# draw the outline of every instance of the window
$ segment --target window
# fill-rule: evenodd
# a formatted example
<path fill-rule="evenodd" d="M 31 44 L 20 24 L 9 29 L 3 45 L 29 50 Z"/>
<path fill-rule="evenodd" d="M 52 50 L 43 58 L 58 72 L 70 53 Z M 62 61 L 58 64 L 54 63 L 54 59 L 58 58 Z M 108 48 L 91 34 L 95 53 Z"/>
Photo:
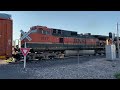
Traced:
<path fill-rule="evenodd" d="M 42 30 L 42 34 L 46 34 L 46 31 L 44 30 Z"/>
<path fill-rule="evenodd" d="M 77 32 L 71 32 L 71 36 L 77 36 Z"/>
<path fill-rule="evenodd" d="M 53 34 L 56 34 L 57 32 L 57 30 L 55 29 L 53 29 Z"/>
<path fill-rule="evenodd" d="M 46 36 L 48 33 L 48 31 L 46 31 Z"/>
<path fill-rule="evenodd" d="M 50 31 L 46 31 L 46 34 L 49 35 L 50 35 Z"/>
<path fill-rule="evenodd" d="M 58 30 L 58 34 L 61 34 L 61 30 Z"/>
<path fill-rule="evenodd" d="M 37 33 L 42 33 L 42 30 L 37 30 Z"/>

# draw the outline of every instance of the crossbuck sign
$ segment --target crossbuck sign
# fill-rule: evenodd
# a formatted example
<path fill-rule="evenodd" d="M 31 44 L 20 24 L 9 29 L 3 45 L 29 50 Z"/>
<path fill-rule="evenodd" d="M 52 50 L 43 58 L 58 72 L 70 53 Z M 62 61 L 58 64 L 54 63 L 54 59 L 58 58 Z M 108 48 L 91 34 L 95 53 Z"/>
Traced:
<path fill-rule="evenodd" d="M 36 30 L 32 30 L 26 33 L 22 30 L 19 31 L 24 35 L 20 38 L 21 41 L 26 38 L 30 41 L 32 40 L 28 35 L 34 32 L 36 32 Z"/>
<path fill-rule="evenodd" d="M 32 30 L 26 33 L 22 30 L 19 31 L 24 35 L 20 38 L 21 41 L 26 38 L 30 41 L 33 40 L 27 35 L 31 34 L 31 33 L 36 31 L 37 30 Z M 21 50 L 24 56 L 24 69 L 26 66 L 26 56 L 28 53 L 30 49 L 31 48 L 26 48 L 26 41 L 25 43 L 25 47 L 23 48 L 21 48 Z"/>

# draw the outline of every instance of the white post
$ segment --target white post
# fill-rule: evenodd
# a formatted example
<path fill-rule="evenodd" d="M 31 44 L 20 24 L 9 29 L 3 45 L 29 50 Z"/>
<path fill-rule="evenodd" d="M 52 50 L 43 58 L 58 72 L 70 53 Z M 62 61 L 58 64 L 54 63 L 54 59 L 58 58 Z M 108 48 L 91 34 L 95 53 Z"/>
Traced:
<path fill-rule="evenodd" d="M 120 58 L 120 54 L 119 47 L 119 34 L 118 23 L 117 24 L 117 42 L 118 54 L 118 58 Z"/>
<path fill-rule="evenodd" d="M 24 69 L 26 66 L 26 56 L 24 56 Z"/>
<path fill-rule="evenodd" d="M 26 66 L 26 56 L 24 56 L 24 69 Z M 25 44 L 24 48 L 26 48 L 26 41 Z"/>
<path fill-rule="evenodd" d="M 19 38 L 18 40 L 18 46 L 20 49 Z"/>

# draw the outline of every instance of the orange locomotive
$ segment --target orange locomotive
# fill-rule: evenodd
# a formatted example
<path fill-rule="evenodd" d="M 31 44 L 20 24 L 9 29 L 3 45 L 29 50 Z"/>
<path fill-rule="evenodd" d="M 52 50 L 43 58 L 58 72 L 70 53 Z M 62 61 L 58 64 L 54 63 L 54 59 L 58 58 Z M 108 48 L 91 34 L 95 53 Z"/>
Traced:
<path fill-rule="evenodd" d="M 31 53 L 27 56 L 31 56 L 28 58 L 34 59 L 35 57 L 40 58 L 41 58 L 48 57 L 46 58 L 53 57 L 59 57 L 64 54 L 65 55 L 66 50 L 74 50 L 76 52 L 79 50 L 86 50 L 87 53 L 89 49 L 90 50 L 94 50 L 98 49 L 96 47 L 98 46 L 99 40 L 91 35 L 90 34 L 84 35 L 77 34 L 77 32 L 73 31 L 64 30 L 52 28 L 48 28 L 44 26 L 35 26 L 31 27 L 29 31 L 35 31 L 31 33 L 30 32 L 29 36 L 32 40 L 30 41 L 27 39 L 26 38 L 21 41 L 21 44 L 23 48 L 26 41 L 26 46 L 29 48 L 31 48 Z M 104 45 L 103 47 L 99 47 L 99 49 L 104 48 Z M 22 37 L 22 34 L 21 35 Z"/>

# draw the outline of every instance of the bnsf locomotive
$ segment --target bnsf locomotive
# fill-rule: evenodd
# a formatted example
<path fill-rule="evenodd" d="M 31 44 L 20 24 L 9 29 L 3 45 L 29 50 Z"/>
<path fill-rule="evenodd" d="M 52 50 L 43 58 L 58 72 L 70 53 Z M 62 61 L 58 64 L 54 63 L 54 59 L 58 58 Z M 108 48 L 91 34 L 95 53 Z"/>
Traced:
<path fill-rule="evenodd" d="M 78 32 L 72 31 L 64 30 L 52 28 L 48 28 L 44 26 L 32 26 L 29 31 L 34 31 L 28 35 L 33 40 L 29 41 L 26 38 L 21 41 L 21 48 L 22 46 L 23 48 L 26 41 L 26 46 L 27 48 L 31 48 L 29 55 L 28 53 L 28 57 L 29 59 L 33 59 L 54 58 L 61 58 L 68 55 L 77 55 L 78 53 L 82 55 L 83 54 L 96 54 L 100 52 L 100 51 L 104 51 L 105 47 L 105 40 L 101 40 L 101 41 L 97 38 L 96 38 L 90 34 L 84 34 L 86 35 L 80 34 L 76 33 Z M 22 33 L 21 36 L 22 38 Z"/>

